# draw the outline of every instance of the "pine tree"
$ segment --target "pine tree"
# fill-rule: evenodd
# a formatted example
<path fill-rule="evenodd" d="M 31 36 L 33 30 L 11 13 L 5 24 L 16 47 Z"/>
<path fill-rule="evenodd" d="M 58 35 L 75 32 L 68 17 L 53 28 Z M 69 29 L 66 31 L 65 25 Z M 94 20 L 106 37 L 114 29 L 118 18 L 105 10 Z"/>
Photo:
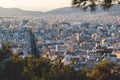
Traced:
<path fill-rule="evenodd" d="M 82 8 L 83 10 L 87 10 L 88 6 L 91 10 L 91 11 L 95 11 L 96 10 L 96 6 L 97 4 L 101 5 L 101 6 L 103 10 L 107 10 L 115 4 L 120 4 L 120 1 L 118 0 L 72 0 L 72 5 L 78 7 Z"/>

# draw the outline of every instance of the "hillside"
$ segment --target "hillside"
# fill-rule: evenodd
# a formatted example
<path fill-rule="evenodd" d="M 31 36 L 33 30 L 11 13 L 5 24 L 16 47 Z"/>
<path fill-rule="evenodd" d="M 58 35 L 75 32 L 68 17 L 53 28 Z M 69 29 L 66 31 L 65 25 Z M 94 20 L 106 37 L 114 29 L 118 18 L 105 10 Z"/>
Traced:
<path fill-rule="evenodd" d="M 59 14 L 72 13 L 84 13 L 84 11 L 79 8 L 71 7 L 63 7 L 65 8 L 60 8 L 49 11 L 46 13 L 55 14 Z M 120 5 L 115 5 L 108 10 L 109 12 L 113 12 L 120 11 Z M 97 7 L 96 5 L 96 11 L 95 12 L 99 13 L 100 12 L 104 12 L 104 11 L 99 4 Z M 85 12 L 90 12 L 90 11 L 89 7 Z"/>
<path fill-rule="evenodd" d="M 16 8 L 4 8 L 0 7 L 0 16 L 20 16 L 33 15 L 38 15 L 43 14 L 43 12 L 37 11 L 29 11 L 23 10 Z"/>
<path fill-rule="evenodd" d="M 35 16 L 43 14 L 62 14 L 77 13 L 83 13 L 85 12 L 79 8 L 73 7 L 68 7 L 60 8 L 45 12 L 39 11 L 31 11 L 23 10 L 16 8 L 4 8 L 0 7 L 0 16 L 32 16 L 30 15 Z M 120 5 L 115 5 L 109 9 L 109 12 L 120 12 Z M 99 4 L 96 8 L 96 12 L 95 10 L 96 13 L 104 12 L 102 8 L 101 8 Z M 88 7 L 87 11 L 84 11 L 86 12 L 90 12 L 90 10 Z"/>

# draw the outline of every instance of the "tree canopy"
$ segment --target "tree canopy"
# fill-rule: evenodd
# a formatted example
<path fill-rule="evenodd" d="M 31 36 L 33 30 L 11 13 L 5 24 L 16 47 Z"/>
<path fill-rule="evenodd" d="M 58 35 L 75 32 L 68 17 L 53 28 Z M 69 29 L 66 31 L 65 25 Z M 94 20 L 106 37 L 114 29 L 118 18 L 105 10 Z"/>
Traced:
<path fill-rule="evenodd" d="M 11 45 L 7 44 L 4 44 L 0 50 L 0 63 L 6 59 L 8 59 L 12 54 L 11 49 L 10 51 Z"/>
<path fill-rule="evenodd" d="M 106 61 L 104 61 L 99 64 L 95 65 L 94 69 L 87 75 L 93 80 L 118 80 L 120 78 L 120 74 L 118 72 L 120 71 L 118 69 L 114 69 L 116 68 L 116 64 L 115 64 L 112 62 Z M 117 71 L 117 72 L 116 73 L 116 71 Z"/>
<path fill-rule="evenodd" d="M 10 50 L 10 46 L 8 45 L 6 45 L 2 47 L 0 55 L 1 60 L 0 63 L 0 80 L 119 80 L 120 78 L 120 67 L 118 66 L 114 63 L 108 61 L 104 61 L 99 64 L 98 64 L 94 66 L 92 71 L 88 71 L 87 67 L 86 67 L 81 70 L 76 70 L 73 66 L 69 65 L 65 65 L 60 61 L 56 62 L 52 62 L 49 58 L 45 58 L 41 57 L 38 58 L 31 56 L 24 58 L 19 58 L 18 55 L 10 55 L 12 54 Z"/>
<path fill-rule="evenodd" d="M 96 9 L 96 5 L 99 5 L 97 4 L 101 5 L 101 6 L 103 10 L 107 10 L 115 4 L 120 4 L 120 1 L 118 0 L 72 0 L 72 5 L 78 7 L 82 8 L 83 10 L 87 10 L 85 9 L 89 8 L 92 10 L 90 11 L 95 11 Z"/>
<path fill-rule="evenodd" d="M 86 76 L 86 75 L 83 74 L 79 71 L 75 71 L 73 67 L 66 65 L 61 64 L 63 63 L 57 63 L 51 64 L 51 61 L 47 58 L 42 58 L 42 57 L 40 58 L 28 57 L 24 59 L 16 58 L 17 57 L 13 57 L 9 60 L 5 61 L 5 62 L 0 64 L 0 80 L 85 80 L 83 79 L 88 80 Z"/>

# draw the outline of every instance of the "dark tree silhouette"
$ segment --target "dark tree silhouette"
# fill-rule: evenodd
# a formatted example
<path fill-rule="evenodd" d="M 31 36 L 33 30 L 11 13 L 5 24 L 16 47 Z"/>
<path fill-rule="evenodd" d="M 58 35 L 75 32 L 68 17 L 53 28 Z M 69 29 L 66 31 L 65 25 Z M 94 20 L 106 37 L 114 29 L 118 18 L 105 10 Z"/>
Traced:
<path fill-rule="evenodd" d="M 89 78 L 90 76 L 92 80 L 119 80 L 120 76 L 119 72 L 118 74 L 119 70 L 116 65 L 117 64 L 115 64 L 112 62 L 110 62 L 106 60 L 107 61 L 104 61 L 99 64 L 95 65 L 94 69 L 91 71 L 92 72 L 88 74 Z M 116 68 L 116 69 L 115 70 L 115 68 Z M 117 72 L 116 73 L 116 71 L 117 71 Z"/>
<path fill-rule="evenodd" d="M 11 49 L 10 51 L 11 45 L 7 44 L 4 44 L 2 47 L 2 49 L 0 49 L 0 63 L 6 59 L 10 58 L 10 57 L 12 54 Z"/>
<path fill-rule="evenodd" d="M 81 9 L 86 10 L 88 7 L 92 10 L 90 11 L 95 11 L 96 10 L 96 6 L 97 4 L 101 5 L 101 6 L 103 10 L 107 10 L 115 4 L 120 4 L 120 1 L 118 0 L 72 0 L 72 5 L 78 7 L 83 8 Z"/>

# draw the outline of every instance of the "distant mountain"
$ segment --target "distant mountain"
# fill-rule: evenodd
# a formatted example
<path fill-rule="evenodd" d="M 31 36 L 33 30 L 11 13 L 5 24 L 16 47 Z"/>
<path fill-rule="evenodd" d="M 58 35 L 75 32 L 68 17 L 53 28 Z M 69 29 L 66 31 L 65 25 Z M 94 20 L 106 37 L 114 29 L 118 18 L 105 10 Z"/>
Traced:
<path fill-rule="evenodd" d="M 80 13 L 82 11 L 83 12 L 80 8 L 72 7 L 63 7 L 65 8 L 60 8 L 56 9 L 46 12 L 46 13 L 50 14 L 48 13 L 53 14 L 58 14 L 71 13 Z"/>
<path fill-rule="evenodd" d="M 72 13 L 84 13 L 84 11 L 79 8 L 73 7 L 63 7 L 65 8 L 61 8 L 55 9 L 47 12 L 45 13 L 55 14 L 59 14 Z M 109 9 L 109 12 L 113 12 L 120 11 L 120 5 L 115 5 Z M 104 12 L 104 11 L 100 5 L 96 6 L 96 12 Z M 90 12 L 90 11 L 89 7 L 85 12 Z"/>
<path fill-rule="evenodd" d="M 4 8 L 0 7 L 0 16 L 28 16 L 33 15 L 37 16 L 35 15 L 48 14 L 62 14 L 77 13 L 84 13 L 84 11 L 79 8 L 73 7 L 67 7 L 55 9 L 47 12 L 35 11 L 31 11 L 23 10 L 16 8 Z M 109 9 L 109 12 L 116 12 L 116 11 L 120 12 L 120 5 L 115 5 Z M 97 8 L 96 11 L 96 12 L 101 13 L 99 12 L 104 12 L 102 8 L 101 8 L 99 4 L 96 8 Z M 90 11 L 89 7 L 88 10 L 85 12 L 90 12 Z"/>
<path fill-rule="evenodd" d="M 43 12 L 37 11 L 29 11 L 23 10 L 16 8 L 4 8 L 0 7 L 0 16 L 21 16 L 34 15 L 38 15 L 43 14 Z"/>
<path fill-rule="evenodd" d="M 117 5 L 113 5 L 110 9 L 108 9 L 109 12 L 113 12 L 120 11 L 120 4 L 115 4 Z M 100 5 L 97 5 L 96 10 L 96 12 L 103 12 L 104 11 Z"/>

